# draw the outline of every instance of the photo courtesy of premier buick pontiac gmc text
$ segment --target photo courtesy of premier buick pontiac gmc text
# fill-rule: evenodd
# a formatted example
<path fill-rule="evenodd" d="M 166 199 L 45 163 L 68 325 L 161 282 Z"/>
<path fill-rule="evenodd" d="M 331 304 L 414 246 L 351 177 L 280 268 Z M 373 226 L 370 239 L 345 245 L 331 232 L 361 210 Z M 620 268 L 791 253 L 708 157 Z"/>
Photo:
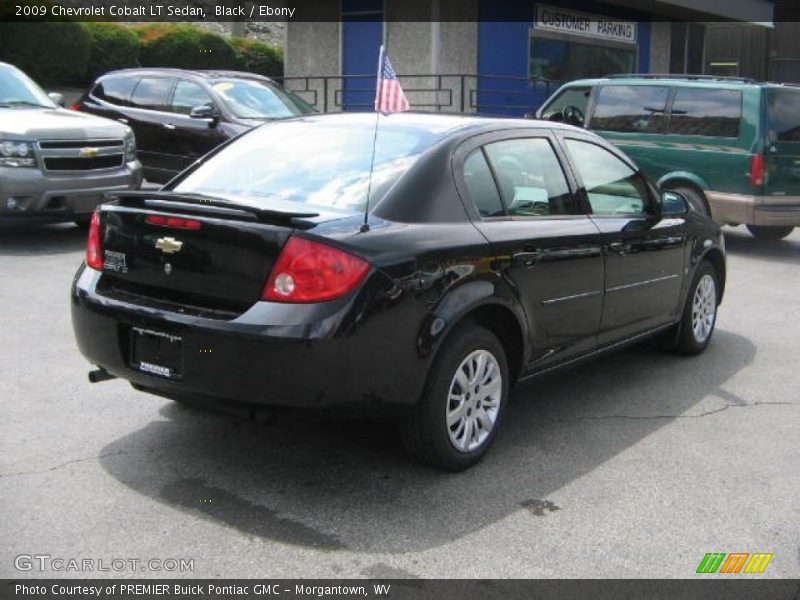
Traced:
<path fill-rule="evenodd" d="M 99 207 L 90 224 L 85 263 L 75 276 L 71 297 L 73 326 L 81 353 L 95 366 L 91 379 L 124 378 L 140 390 L 179 400 L 201 399 L 222 404 L 337 409 L 386 406 L 396 415 L 408 452 L 419 461 L 455 472 L 476 463 L 491 445 L 507 410 L 509 391 L 517 382 L 644 339 L 685 354 L 701 353 L 711 339 L 726 280 L 725 249 L 719 227 L 676 192 L 661 193 L 619 149 L 591 132 L 555 122 L 403 113 L 381 118 L 374 158 L 375 114 L 306 115 L 268 123 L 220 146 L 156 192 L 119 192 Z"/>

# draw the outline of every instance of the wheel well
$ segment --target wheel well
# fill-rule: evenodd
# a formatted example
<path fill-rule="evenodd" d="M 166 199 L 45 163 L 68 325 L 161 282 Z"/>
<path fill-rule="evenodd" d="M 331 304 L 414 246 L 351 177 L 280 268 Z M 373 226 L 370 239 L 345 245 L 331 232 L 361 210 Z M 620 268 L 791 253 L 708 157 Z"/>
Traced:
<path fill-rule="evenodd" d="M 711 215 L 711 211 L 710 206 L 703 189 L 694 182 L 688 179 L 672 179 L 662 184 L 661 188 L 668 190 L 675 190 L 682 187 L 689 188 L 698 194 L 702 200 L 705 206 L 708 215 Z"/>
<path fill-rule="evenodd" d="M 706 253 L 703 257 L 703 260 L 707 260 L 714 268 L 717 273 L 720 286 L 720 290 L 719 301 L 721 302 L 724 293 L 726 276 L 726 267 L 724 258 L 721 251 L 717 248 L 713 248 Z"/>
<path fill-rule="evenodd" d="M 469 312 L 464 318 L 471 320 L 494 333 L 500 341 L 505 351 L 512 385 L 516 381 L 521 369 L 524 351 L 522 331 L 519 322 L 511 310 L 499 305 L 484 305 Z"/>

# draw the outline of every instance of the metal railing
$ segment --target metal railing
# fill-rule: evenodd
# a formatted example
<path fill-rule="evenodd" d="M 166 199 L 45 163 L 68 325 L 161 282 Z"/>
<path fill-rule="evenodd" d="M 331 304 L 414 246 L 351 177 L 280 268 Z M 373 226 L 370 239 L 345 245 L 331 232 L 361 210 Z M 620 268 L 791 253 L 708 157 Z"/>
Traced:
<path fill-rule="evenodd" d="M 417 110 L 451 112 L 506 116 L 523 116 L 537 108 L 561 85 L 560 81 L 532 79 L 522 77 L 468 74 L 419 74 L 415 75 L 397 75 L 412 108 Z M 290 76 L 276 79 L 321 112 L 350 111 L 368 111 L 373 109 L 376 79 L 374 75 L 322 76 Z"/>

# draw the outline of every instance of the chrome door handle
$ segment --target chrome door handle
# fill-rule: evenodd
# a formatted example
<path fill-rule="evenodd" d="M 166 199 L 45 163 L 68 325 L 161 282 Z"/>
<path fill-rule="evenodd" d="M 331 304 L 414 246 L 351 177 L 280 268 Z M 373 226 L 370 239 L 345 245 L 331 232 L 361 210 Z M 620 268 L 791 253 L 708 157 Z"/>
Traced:
<path fill-rule="evenodd" d="M 129 123 L 128 119 L 124 118 L 118 118 L 117 120 L 122 123 L 127 124 Z"/>
<path fill-rule="evenodd" d="M 176 128 L 177 127 L 173 124 L 169 123 L 163 123 L 163 128 L 170 130 L 175 130 Z"/>
<path fill-rule="evenodd" d="M 626 254 L 631 248 L 630 244 L 623 242 L 613 242 L 608 245 L 609 249 L 620 255 Z"/>
<path fill-rule="evenodd" d="M 512 255 L 512 259 L 514 262 L 523 263 L 523 265 L 529 267 L 534 265 L 543 256 L 544 252 L 538 251 L 524 251 Z"/>

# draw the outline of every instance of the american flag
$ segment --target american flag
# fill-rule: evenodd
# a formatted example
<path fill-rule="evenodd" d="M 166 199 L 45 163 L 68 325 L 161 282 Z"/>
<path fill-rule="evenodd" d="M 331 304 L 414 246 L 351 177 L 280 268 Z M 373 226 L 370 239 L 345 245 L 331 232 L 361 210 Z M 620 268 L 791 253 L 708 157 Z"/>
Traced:
<path fill-rule="evenodd" d="M 385 114 L 410 110 L 410 106 L 397 78 L 397 75 L 392 65 L 388 56 L 384 52 L 383 47 L 381 47 L 381 55 L 375 101 L 375 110 Z"/>

